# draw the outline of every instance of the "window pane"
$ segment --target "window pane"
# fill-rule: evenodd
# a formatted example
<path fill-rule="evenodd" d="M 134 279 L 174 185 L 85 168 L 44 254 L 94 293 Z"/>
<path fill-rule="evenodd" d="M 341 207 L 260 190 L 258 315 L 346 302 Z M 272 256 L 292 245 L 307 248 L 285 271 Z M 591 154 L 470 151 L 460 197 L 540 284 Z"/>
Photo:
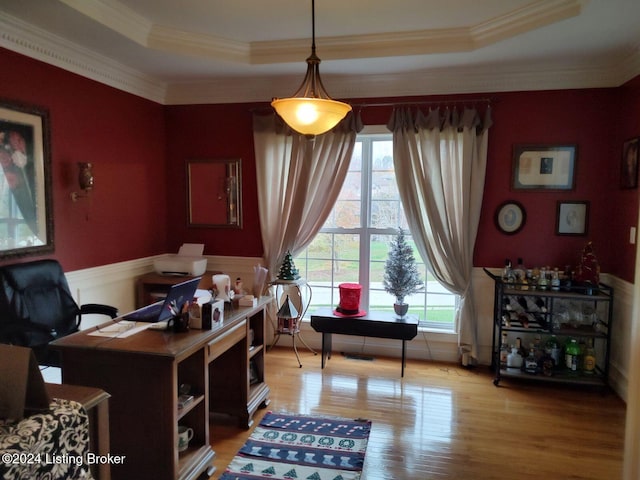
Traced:
<path fill-rule="evenodd" d="M 361 205 L 361 182 L 362 176 L 360 171 L 351 171 L 348 172 L 344 183 L 331 215 L 325 223 L 324 228 L 356 228 L 360 226 L 361 218 L 360 219 Z"/>
<path fill-rule="evenodd" d="M 384 290 L 383 283 L 384 269 L 391 241 L 395 236 L 398 227 L 404 228 L 406 241 L 412 246 L 425 287 L 422 291 L 405 299 L 410 305 L 409 313 L 418 317 L 422 327 L 451 330 L 455 329 L 454 315 L 457 297 L 444 289 L 428 272 L 418 255 L 408 228 L 397 186 L 393 162 L 393 146 L 390 134 L 384 135 L 362 135 L 358 136 L 347 177 L 333 211 L 323 228 L 306 250 L 294 259 L 296 266 L 312 288 L 312 302 L 308 311 L 312 312 L 320 306 L 336 307 L 339 302 L 339 284 L 345 282 L 362 283 L 364 289 L 361 302 L 361 308 L 368 311 L 383 311 L 392 312 L 395 298 Z"/>

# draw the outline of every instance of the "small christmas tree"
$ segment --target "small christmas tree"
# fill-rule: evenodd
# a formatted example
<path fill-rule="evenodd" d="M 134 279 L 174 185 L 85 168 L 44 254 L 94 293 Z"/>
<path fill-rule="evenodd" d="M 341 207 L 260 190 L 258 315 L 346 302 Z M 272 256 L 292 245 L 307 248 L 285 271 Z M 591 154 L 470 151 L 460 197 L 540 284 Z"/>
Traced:
<path fill-rule="evenodd" d="M 288 250 L 285 255 L 277 277 L 280 280 L 289 281 L 293 281 L 299 279 L 300 277 L 298 269 L 295 267 L 291 253 Z"/>
<path fill-rule="evenodd" d="M 391 240 L 388 258 L 385 264 L 385 270 L 383 280 L 384 287 L 387 292 L 395 296 L 397 304 L 403 304 L 405 297 L 417 292 L 422 288 L 424 284 L 420 277 L 411 246 L 406 241 L 403 230 L 400 228 L 395 240 Z"/>

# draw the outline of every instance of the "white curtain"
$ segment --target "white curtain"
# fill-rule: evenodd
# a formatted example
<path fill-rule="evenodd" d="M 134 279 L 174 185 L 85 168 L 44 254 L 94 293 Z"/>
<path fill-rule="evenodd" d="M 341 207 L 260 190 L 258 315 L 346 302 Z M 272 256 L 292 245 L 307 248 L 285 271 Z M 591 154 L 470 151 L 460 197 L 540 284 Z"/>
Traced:
<path fill-rule="evenodd" d="M 294 257 L 311 242 L 328 217 L 338 196 L 347 173 L 357 134 L 362 128 L 359 116 L 351 113 L 340 124 L 330 131 L 311 139 L 291 131 L 276 115 L 255 115 L 253 120 L 259 214 L 265 262 L 271 279 L 275 278 L 285 253 L 289 250 Z"/>
<path fill-rule="evenodd" d="M 387 127 L 393 132 L 394 163 L 399 192 L 407 217 L 409 227 L 419 253 L 437 280 L 450 291 L 460 296 L 460 303 L 456 313 L 456 320 L 459 327 L 459 345 L 469 350 L 473 358 L 477 358 L 477 325 L 472 294 L 473 253 L 481 209 L 485 179 L 488 133 L 491 122 L 489 107 L 483 120 L 475 109 L 466 109 L 460 114 L 455 110 L 430 110 L 426 116 L 419 110 L 415 115 L 407 108 L 395 109 Z"/>

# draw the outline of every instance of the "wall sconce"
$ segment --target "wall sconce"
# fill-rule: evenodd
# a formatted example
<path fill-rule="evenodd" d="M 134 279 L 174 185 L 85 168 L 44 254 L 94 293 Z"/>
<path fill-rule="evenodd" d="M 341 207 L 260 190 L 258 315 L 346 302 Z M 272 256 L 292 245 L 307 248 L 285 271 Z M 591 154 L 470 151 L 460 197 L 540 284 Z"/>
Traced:
<path fill-rule="evenodd" d="M 92 164 L 87 162 L 78 162 L 77 164 L 79 169 L 78 178 L 78 182 L 80 189 L 85 193 L 75 192 L 71 192 L 71 197 L 74 202 L 81 198 L 87 198 L 91 189 L 93 188 L 94 184 L 94 177 L 92 171 Z"/>

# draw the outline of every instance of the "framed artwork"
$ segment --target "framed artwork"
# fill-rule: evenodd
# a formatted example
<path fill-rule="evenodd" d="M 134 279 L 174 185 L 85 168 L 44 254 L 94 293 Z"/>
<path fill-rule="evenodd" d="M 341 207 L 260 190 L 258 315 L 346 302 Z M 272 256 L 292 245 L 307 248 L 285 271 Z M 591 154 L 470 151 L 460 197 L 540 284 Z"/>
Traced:
<path fill-rule="evenodd" d="M 515 201 L 510 200 L 503 203 L 496 208 L 495 219 L 495 224 L 500 231 L 505 234 L 510 235 L 518 233 L 524 226 L 526 219 L 526 213 L 522 205 Z"/>
<path fill-rule="evenodd" d="M 587 234 L 588 224 L 589 202 L 585 201 L 567 202 L 560 201 L 557 205 L 556 235 L 572 235 L 579 236 Z"/>
<path fill-rule="evenodd" d="M 626 189 L 633 189 L 638 187 L 638 151 L 640 138 L 634 138 L 624 142 L 621 163 L 621 188 Z"/>
<path fill-rule="evenodd" d="M 54 251 L 53 228 L 49 116 L 46 109 L 0 99 L 0 259 L 28 255 L 40 255 Z"/>
<path fill-rule="evenodd" d="M 513 166 L 513 179 L 512 183 L 513 189 L 520 190 L 572 190 L 574 186 L 574 178 L 576 158 L 576 145 L 516 145 L 514 149 Z"/>

